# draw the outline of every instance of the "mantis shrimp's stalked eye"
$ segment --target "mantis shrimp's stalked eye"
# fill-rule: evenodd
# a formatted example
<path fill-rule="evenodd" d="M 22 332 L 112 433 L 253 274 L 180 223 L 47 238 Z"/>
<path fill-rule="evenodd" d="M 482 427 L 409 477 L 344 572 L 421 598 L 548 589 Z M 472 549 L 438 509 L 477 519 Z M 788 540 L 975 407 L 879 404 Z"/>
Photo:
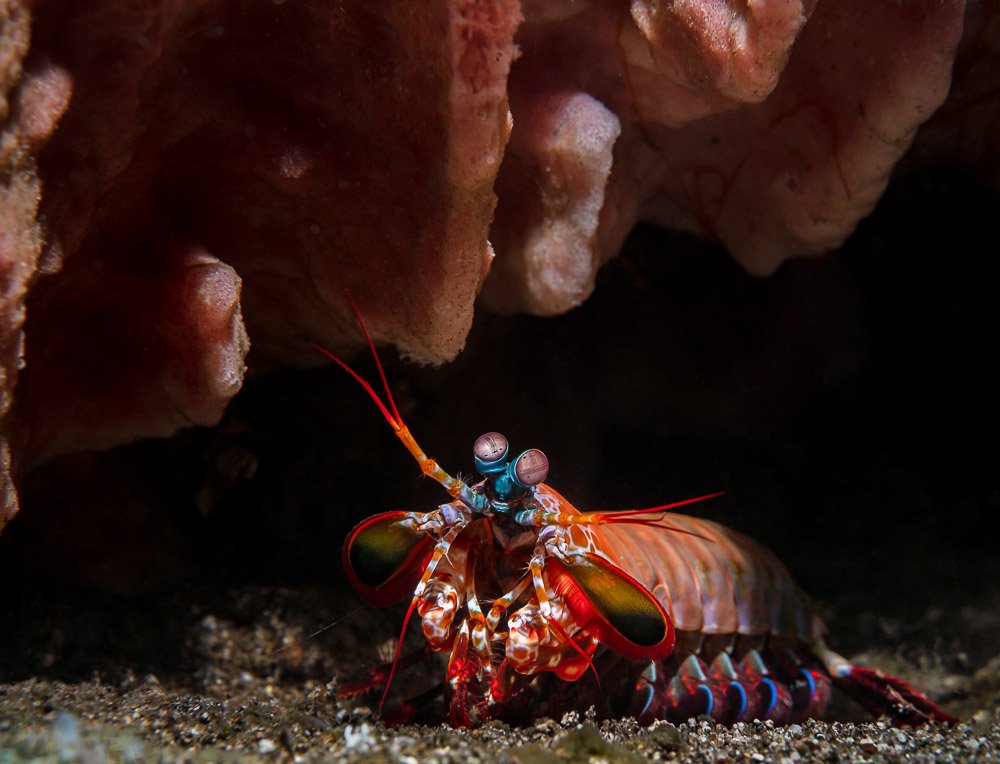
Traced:
<path fill-rule="evenodd" d="M 480 436 L 474 443 L 473 450 L 476 469 L 483 475 L 501 471 L 504 469 L 509 446 L 507 440 L 502 434 L 495 432 L 489 432 Z"/>
<path fill-rule="evenodd" d="M 511 473 L 515 482 L 523 488 L 531 488 L 541 483 L 547 478 L 549 465 L 547 457 L 540 449 L 529 449 L 521 454 L 515 461 Z"/>

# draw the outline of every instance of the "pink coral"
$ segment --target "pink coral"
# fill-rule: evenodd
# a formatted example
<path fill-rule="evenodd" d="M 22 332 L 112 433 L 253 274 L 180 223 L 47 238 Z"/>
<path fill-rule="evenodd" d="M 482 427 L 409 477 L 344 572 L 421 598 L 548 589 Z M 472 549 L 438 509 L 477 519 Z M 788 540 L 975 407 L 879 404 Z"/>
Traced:
<path fill-rule="evenodd" d="M 34 8 L 32 49 L 17 87 L 27 105 L 19 139 L 24 145 L 48 142 L 33 160 L 44 187 L 42 273 L 29 299 L 28 345 L 9 431 L 17 472 L 58 454 L 172 432 L 183 425 L 216 423 L 227 401 L 241 387 L 250 334 L 258 368 L 281 362 L 319 363 L 308 340 L 342 346 L 347 317 L 341 290 L 351 287 L 375 333 L 420 359 L 442 361 L 459 351 L 472 320 L 472 306 L 493 254 L 486 237 L 495 202 L 492 186 L 510 130 L 505 87 L 519 15 L 516 3 L 322 3 L 174 2 L 151 5 L 104 0 L 85 4 L 39 3 Z M 68 108 L 53 134 L 60 94 L 71 94 Z M 9 378 L 17 374 L 18 352 L 7 358 Z M 20 251 L 38 258 L 38 236 Z M 13 230 L 33 230 L 30 212 Z M 16 317 L 7 323 L 17 337 L 22 324 Z M 7 303 L 23 307 L 23 294 Z"/>
<path fill-rule="evenodd" d="M 544 314 L 572 308 L 591 292 L 596 269 L 615 254 L 638 219 L 719 239 L 747 270 L 768 275 L 789 257 L 822 253 L 838 246 L 881 197 L 893 167 L 948 91 L 951 64 L 962 28 L 964 2 L 924 2 L 872 5 L 862 0 L 829 0 L 820 4 L 759 0 L 735 7 L 727 2 L 649 3 L 635 0 L 629 9 L 605 2 L 574 3 L 557 25 L 545 11 L 549 3 L 534 3 L 518 41 L 527 54 L 512 71 L 514 138 L 500 177 L 501 198 L 493 238 L 499 252 L 494 283 L 488 284 L 487 296 L 495 306 Z M 559 145 L 558 153 L 584 155 L 592 140 L 590 132 L 609 118 L 620 121 L 621 136 L 599 156 L 591 154 L 589 171 L 573 170 L 602 200 L 582 223 L 579 206 L 539 216 L 536 198 L 552 198 L 550 187 L 573 187 L 547 139 L 520 140 L 519 131 L 534 132 L 539 103 L 547 98 L 567 100 L 575 93 L 585 93 L 600 103 L 571 117 L 583 124 L 560 127 L 563 135 L 579 135 L 579 149 Z M 585 247 L 562 231 L 566 226 L 592 231 Z M 518 99 L 518 91 L 531 91 L 531 99 Z"/>

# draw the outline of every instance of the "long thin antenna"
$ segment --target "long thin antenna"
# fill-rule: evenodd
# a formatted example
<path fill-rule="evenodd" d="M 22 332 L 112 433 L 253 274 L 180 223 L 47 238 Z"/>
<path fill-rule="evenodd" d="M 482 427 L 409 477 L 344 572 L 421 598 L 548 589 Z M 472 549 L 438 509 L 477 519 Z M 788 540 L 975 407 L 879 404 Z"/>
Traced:
<path fill-rule="evenodd" d="M 402 423 L 393 417 L 377 394 L 368 382 L 356 372 L 345 362 L 325 348 L 315 343 L 309 343 L 312 347 L 336 363 L 361 385 L 365 391 L 376 404 L 383 415 L 394 431 L 398 431 L 402 427 Z"/>
<path fill-rule="evenodd" d="M 293 643 L 264 654 L 269 657 L 298 646 L 352 617 L 366 607 L 366 604 L 362 604 L 352 610 L 329 624 Z"/>
<path fill-rule="evenodd" d="M 412 615 L 419 601 L 418 597 L 414 596 L 406 613 L 394 654 L 393 659 L 382 695 L 379 702 L 378 711 L 380 713 L 386 701 L 392 680 L 396 671 L 407 629 Z"/>
<path fill-rule="evenodd" d="M 330 351 L 315 343 L 309 343 L 314 348 L 345 370 L 364 390 L 373 401 L 396 435 L 419 464 L 422 472 L 442 485 L 449 494 L 458 499 L 474 511 L 484 511 L 488 505 L 488 501 L 483 495 L 474 493 L 462 480 L 454 478 L 442 469 L 437 462 L 426 455 L 411 433 L 400 415 L 388 384 L 386 376 L 370 334 L 364 322 L 360 309 L 350 292 L 345 289 L 345 295 L 355 314 L 377 368 L 385 393 L 388 406 L 379 396 L 368 381 L 366 380 L 345 362 Z"/>
<path fill-rule="evenodd" d="M 377 354 L 373 341 L 368 331 L 359 308 L 353 296 L 349 290 L 345 289 L 345 295 L 353 310 L 364 335 L 378 371 L 390 407 L 396 422 L 402 425 L 402 420 L 388 384 L 384 369 Z"/>
<path fill-rule="evenodd" d="M 619 517 L 624 518 L 657 513 L 664 512 L 683 506 L 695 503 L 706 501 L 724 495 L 725 491 L 721 491 L 701 496 L 687 499 L 659 506 L 636 510 L 623 510 L 602 512 L 598 514 L 614 517 Z"/>
<path fill-rule="evenodd" d="M 606 511 L 597 512 L 581 516 L 583 522 L 598 524 L 629 524 L 656 527 L 668 531 L 693 536 L 710 542 L 714 540 L 696 532 L 681 528 L 667 523 L 664 518 L 649 518 L 648 515 L 663 514 L 675 508 L 707 500 L 721 496 L 726 492 L 717 492 L 711 494 L 679 501 L 664 505 L 638 510 Z"/>

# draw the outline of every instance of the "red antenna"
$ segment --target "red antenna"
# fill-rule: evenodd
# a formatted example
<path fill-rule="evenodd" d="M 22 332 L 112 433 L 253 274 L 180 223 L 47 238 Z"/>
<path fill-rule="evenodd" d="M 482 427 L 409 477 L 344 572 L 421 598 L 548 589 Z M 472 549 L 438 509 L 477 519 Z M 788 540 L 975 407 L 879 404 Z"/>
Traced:
<path fill-rule="evenodd" d="M 484 496 L 474 493 L 464 482 L 453 477 L 443 470 L 436 461 L 427 456 L 411 434 L 398 411 L 374 344 L 365 324 L 360 309 L 350 292 L 345 289 L 345 295 L 355 314 L 379 373 L 388 404 L 384 403 L 369 383 L 344 361 L 328 350 L 314 343 L 309 343 L 316 349 L 344 369 L 364 390 L 374 402 L 394 432 L 418 463 L 422 472 L 442 485 L 451 496 L 458 499 L 471 509 L 480 512 L 486 509 L 488 502 Z"/>

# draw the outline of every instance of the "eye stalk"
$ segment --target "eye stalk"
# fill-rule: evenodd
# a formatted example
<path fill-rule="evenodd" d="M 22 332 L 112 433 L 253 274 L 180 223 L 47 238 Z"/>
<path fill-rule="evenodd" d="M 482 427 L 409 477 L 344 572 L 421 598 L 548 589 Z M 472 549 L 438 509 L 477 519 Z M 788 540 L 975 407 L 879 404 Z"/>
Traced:
<path fill-rule="evenodd" d="M 498 514 L 507 514 L 531 493 L 535 487 L 546 479 L 548 472 L 548 460 L 542 451 L 535 449 L 524 450 L 514 461 L 509 460 L 509 441 L 498 432 L 488 432 L 478 438 L 473 447 L 475 467 L 486 479 L 481 490 L 488 502 L 489 511 Z"/>
<path fill-rule="evenodd" d="M 476 470 L 485 476 L 502 472 L 506 467 L 506 458 L 509 448 L 508 440 L 502 434 L 495 432 L 489 432 L 480 436 L 475 442 L 473 448 L 474 461 Z"/>
<path fill-rule="evenodd" d="M 519 487 L 526 489 L 531 488 L 543 482 L 548 475 L 549 463 L 544 453 L 538 449 L 529 449 L 518 456 L 511 466 L 509 471 L 512 479 Z"/>

